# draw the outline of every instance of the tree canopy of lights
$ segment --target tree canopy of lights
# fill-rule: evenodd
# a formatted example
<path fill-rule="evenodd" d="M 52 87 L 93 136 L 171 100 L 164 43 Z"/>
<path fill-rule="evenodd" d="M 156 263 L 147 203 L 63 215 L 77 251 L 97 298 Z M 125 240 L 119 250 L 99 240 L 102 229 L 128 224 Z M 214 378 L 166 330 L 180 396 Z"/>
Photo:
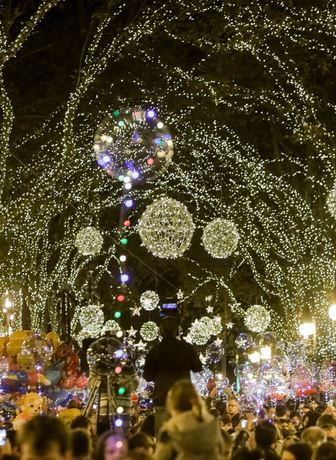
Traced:
<path fill-rule="evenodd" d="M 249 304 L 266 303 L 271 315 L 271 329 L 289 339 L 297 337 L 301 314 L 308 309 L 317 323 L 317 340 L 322 356 L 336 355 L 336 337 L 327 313 L 335 288 L 335 219 L 328 211 L 326 200 L 335 180 L 335 7 L 332 1 L 260 1 L 169 0 L 163 1 L 109 2 L 108 6 L 87 12 L 88 20 L 74 59 L 71 77 L 64 89 L 53 80 L 57 101 L 45 103 L 36 122 L 31 116 L 35 101 L 29 100 L 28 110 L 24 105 L 26 96 L 15 89 L 21 77 L 22 66 L 26 65 L 43 79 L 44 66 L 56 72 L 53 53 L 39 57 L 58 21 L 72 17 L 70 1 L 43 0 L 16 15 L 4 7 L 1 11 L 0 38 L 0 106 L 2 114 L 0 143 L 1 235 L 0 285 L 2 291 L 9 290 L 19 304 L 29 310 L 31 327 L 41 330 L 49 321 L 55 329 L 59 321 L 57 294 L 67 285 L 78 303 L 88 303 L 87 289 L 100 293 L 103 283 L 111 285 L 111 295 L 116 294 L 117 259 L 115 249 L 119 242 L 118 211 L 122 198 L 120 185 L 96 166 L 92 140 L 99 124 L 110 111 L 123 107 L 155 107 L 175 138 L 173 164 L 155 181 L 132 189 L 129 194 L 138 203 L 131 216 L 135 222 L 147 206 L 160 196 L 168 196 L 185 204 L 192 215 L 196 228 L 191 247 L 181 259 L 168 263 L 182 274 L 174 287 L 184 292 L 183 302 L 185 306 L 209 290 L 232 310 L 232 317 L 243 318 Z M 218 217 L 234 222 L 239 234 L 239 246 L 233 255 L 224 260 L 214 260 L 205 250 L 201 241 L 203 228 Z M 162 264 L 141 246 L 134 224 L 128 230 L 130 245 L 125 249 L 134 259 L 138 278 L 157 275 Z M 98 255 L 82 256 L 75 247 L 76 234 L 85 227 L 97 227 L 105 241 Z M 69 32 L 61 38 L 64 49 L 75 45 Z M 31 83 L 25 90 L 39 97 L 39 88 Z M 256 294 L 254 299 L 245 294 L 249 291 Z"/>

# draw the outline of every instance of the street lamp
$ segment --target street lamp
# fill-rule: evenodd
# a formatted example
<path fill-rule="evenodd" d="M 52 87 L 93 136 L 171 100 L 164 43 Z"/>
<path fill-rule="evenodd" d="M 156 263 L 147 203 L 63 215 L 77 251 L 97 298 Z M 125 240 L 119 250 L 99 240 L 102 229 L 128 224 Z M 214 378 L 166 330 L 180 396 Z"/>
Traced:
<path fill-rule="evenodd" d="M 315 334 L 316 330 L 316 327 L 314 322 L 306 322 L 299 325 L 299 333 L 306 339 Z"/>
<path fill-rule="evenodd" d="M 332 304 L 331 306 L 330 304 L 329 311 L 329 318 L 334 321 L 336 321 L 336 304 Z"/>

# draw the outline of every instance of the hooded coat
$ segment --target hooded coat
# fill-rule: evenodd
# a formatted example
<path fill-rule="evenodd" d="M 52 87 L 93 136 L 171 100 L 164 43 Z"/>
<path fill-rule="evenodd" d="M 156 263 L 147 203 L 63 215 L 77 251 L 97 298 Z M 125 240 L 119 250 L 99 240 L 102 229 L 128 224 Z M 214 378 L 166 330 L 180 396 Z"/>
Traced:
<path fill-rule="evenodd" d="M 188 411 L 179 414 L 173 417 L 164 424 L 158 438 L 156 450 L 154 456 L 155 460 L 217 460 L 223 452 L 223 442 L 220 429 L 219 421 L 207 413 L 203 416 L 203 420 L 200 422 L 192 411 Z"/>

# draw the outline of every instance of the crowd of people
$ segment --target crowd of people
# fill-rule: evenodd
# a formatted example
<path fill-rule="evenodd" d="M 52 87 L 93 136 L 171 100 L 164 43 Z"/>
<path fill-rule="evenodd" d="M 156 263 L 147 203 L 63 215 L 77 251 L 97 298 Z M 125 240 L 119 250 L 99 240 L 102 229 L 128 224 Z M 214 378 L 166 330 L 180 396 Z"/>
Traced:
<path fill-rule="evenodd" d="M 113 422 L 118 414 L 108 414 L 103 421 L 96 418 L 94 408 L 91 416 L 79 415 L 70 420 L 50 415 L 37 415 L 22 425 L 16 433 L 11 426 L 3 427 L 6 435 L 0 438 L 1 460 L 235 460 L 336 460 L 336 402 L 319 399 L 305 401 L 290 399 L 275 404 L 269 403 L 255 407 L 241 406 L 238 398 L 228 389 L 225 401 L 218 397 L 215 384 L 209 385 L 207 397 L 201 396 L 190 380 L 190 371 L 201 371 L 202 365 L 195 350 L 191 345 L 177 338 L 178 329 L 176 321 L 167 317 L 161 324 L 162 341 L 149 351 L 144 366 L 144 378 L 154 382 L 154 411 L 145 415 L 139 413 L 139 406 L 133 407 L 133 412 L 123 414 L 125 423 L 118 427 Z M 106 431 L 101 434 L 101 429 L 107 421 Z"/>
<path fill-rule="evenodd" d="M 332 403 L 323 408 L 313 401 L 309 404 L 305 404 L 291 400 L 278 404 L 274 407 L 266 406 L 259 410 L 249 412 L 241 411 L 238 400 L 232 397 L 227 400 L 223 414 L 215 406 L 215 399 L 201 397 L 188 379 L 175 382 L 168 392 L 166 406 L 169 416 L 156 434 L 153 414 L 149 414 L 139 424 L 130 426 L 128 433 L 114 430 L 109 430 L 97 437 L 94 420 L 83 415 L 75 417 L 68 426 L 59 418 L 48 415 L 38 415 L 25 423 L 17 433 L 8 429 L 5 445 L 1 446 L 1 460 L 197 460 L 336 460 L 336 408 Z"/>

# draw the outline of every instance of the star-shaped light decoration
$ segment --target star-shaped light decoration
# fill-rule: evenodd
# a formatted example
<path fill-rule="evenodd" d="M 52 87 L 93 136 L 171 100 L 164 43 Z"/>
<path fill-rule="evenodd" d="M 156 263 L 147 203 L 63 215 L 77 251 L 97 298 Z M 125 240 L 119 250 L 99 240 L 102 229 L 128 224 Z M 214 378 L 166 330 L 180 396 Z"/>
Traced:
<path fill-rule="evenodd" d="M 140 316 L 141 309 L 142 308 L 137 306 L 132 308 L 131 307 L 131 311 L 134 316 Z"/>
<path fill-rule="evenodd" d="M 217 338 L 213 343 L 217 346 L 219 347 L 222 346 L 223 341 L 221 340 L 223 339 Z"/>
<path fill-rule="evenodd" d="M 213 298 L 213 297 L 214 296 L 210 295 L 205 298 L 205 299 L 207 302 L 211 302 Z"/>
<path fill-rule="evenodd" d="M 228 329 L 232 329 L 234 324 L 232 323 L 234 322 L 229 322 L 226 324 L 226 328 Z"/>
<path fill-rule="evenodd" d="M 241 303 L 235 302 L 230 304 L 229 303 L 229 308 L 230 308 L 232 313 L 237 312 L 238 308 L 239 310 L 240 304 Z"/>
<path fill-rule="evenodd" d="M 207 313 L 213 313 L 214 308 L 212 306 L 208 306 L 206 309 Z"/>
<path fill-rule="evenodd" d="M 146 348 L 146 343 L 144 343 L 141 339 L 136 345 L 135 343 L 135 347 L 140 351 L 144 351 Z"/>
<path fill-rule="evenodd" d="M 137 332 L 131 325 L 131 327 L 128 331 L 127 329 L 127 334 L 129 338 L 132 338 L 136 336 Z"/>
<path fill-rule="evenodd" d="M 182 301 L 184 297 L 184 294 L 182 290 L 180 288 L 177 293 L 177 299 L 180 301 Z"/>

